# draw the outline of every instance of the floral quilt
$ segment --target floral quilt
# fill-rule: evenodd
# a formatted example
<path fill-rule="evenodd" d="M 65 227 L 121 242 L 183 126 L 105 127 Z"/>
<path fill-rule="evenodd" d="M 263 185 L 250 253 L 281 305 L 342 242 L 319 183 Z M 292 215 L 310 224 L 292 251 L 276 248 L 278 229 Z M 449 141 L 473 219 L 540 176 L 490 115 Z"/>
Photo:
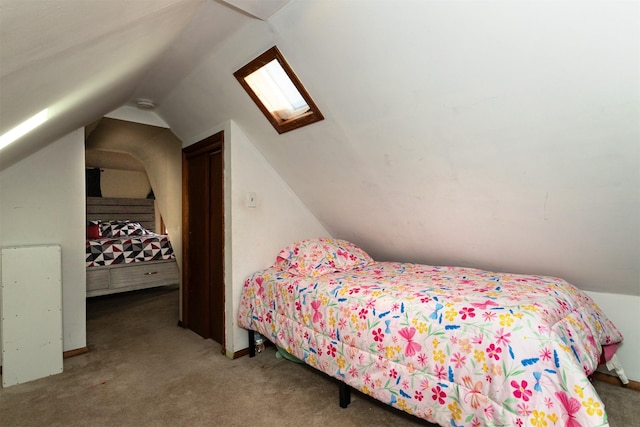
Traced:
<path fill-rule="evenodd" d="M 558 278 L 497 273 L 477 269 L 363 261 L 363 255 L 351 256 L 355 266 L 348 265 L 315 275 L 290 270 L 295 249 L 282 252 L 274 266 L 254 274 L 245 283 L 238 316 L 240 326 L 257 331 L 304 362 L 383 402 L 442 426 L 608 426 L 604 405 L 587 377 L 598 367 L 603 346 L 619 343 L 624 338 L 591 299 L 572 285 Z M 322 247 L 332 249 L 322 242 L 311 252 L 314 257 L 307 265 L 328 264 L 351 255 L 348 247 L 344 253 L 337 249 L 322 253 Z"/>

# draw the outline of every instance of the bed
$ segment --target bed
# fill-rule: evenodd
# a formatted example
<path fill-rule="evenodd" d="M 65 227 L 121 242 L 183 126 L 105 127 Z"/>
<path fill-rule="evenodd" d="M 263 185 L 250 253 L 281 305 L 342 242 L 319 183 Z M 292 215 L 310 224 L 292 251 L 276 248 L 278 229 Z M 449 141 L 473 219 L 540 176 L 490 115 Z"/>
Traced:
<path fill-rule="evenodd" d="M 263 335 L 280 349 L 311 366 L 341 381 L 341 406 L 346 406 L 345 385 L 409 413 L 442 426 L 595 426 L 608 425 L 604 406 L 588 378 L 601 362 L 603 347 L 612 350 L 624 339 L 614 325 L 589 297 L 564 280 L 552 277 L 498 273 L 468 268 L 374 261 L 360 248 L 344 240 L 320 238 L 290 244 L 280 252 L 273 266 L 255 273 L 244 284 L 238 316 L 239 326 Z"/>
<path fill-rule="evenodd" d="M 135 199 L 87 197 L 86 281 L 87 285 L 87 297 L 97 296 L 175 284 L 179 284 L 179 273 L 169 236 L 155 233 L 155 216 L 154 199 Z"/>

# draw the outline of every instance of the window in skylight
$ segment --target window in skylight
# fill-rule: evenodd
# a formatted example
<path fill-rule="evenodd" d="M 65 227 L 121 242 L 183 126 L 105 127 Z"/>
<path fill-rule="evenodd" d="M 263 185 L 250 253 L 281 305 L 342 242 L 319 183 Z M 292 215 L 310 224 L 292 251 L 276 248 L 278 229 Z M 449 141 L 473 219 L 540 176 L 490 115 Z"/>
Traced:
<path fill-rule="evenodd" d="M 234 75 L 263 113 L 280 134 L 325 119 L 321 113 L 276 46 L 270 49 L 234 73 Z"/>

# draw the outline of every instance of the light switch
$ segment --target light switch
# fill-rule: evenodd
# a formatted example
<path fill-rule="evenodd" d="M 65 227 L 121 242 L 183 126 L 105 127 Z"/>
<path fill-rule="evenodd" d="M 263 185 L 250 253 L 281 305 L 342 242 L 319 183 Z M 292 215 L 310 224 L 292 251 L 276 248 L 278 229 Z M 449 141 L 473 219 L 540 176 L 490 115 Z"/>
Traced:
<path fill-rule="evenodd" d="M 247 207 L 250 208 L 256 208 L 257 205 L 256 194 L 255 192 L 248 192 L 247 195 Z"/>

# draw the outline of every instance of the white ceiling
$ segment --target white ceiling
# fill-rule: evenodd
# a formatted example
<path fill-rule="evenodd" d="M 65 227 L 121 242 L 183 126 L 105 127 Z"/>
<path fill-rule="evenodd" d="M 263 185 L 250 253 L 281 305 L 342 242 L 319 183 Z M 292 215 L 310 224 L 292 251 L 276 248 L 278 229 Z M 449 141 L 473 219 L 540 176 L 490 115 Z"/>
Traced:
<path fill-rule="evenodd" d="M 156 100 L 159 114 L 183 142 L 195 142 L 224 120 L 234 119 L 269 162 L 334 235 L 355 241 L 377 258 L 461 265 L 562 276 L 586 289 L 640 296 L 640 60 L 639 3 L 635 1 L 487 1 L 463 2 L 403 0 L 283 1 L 144 0 L 44 1 L 1 0 L 0 7 L 0 134 L 46 106 L 53 106 L 54 118 L 37 131 L 0 153 L 0 171 L 59 137 L 141 97 Z M 233 78 L 232 72 L 276 43 L 327 117 L 324 121 L 280 136 L 275 132 Z"/>
<path fill-rule="evenodd" d="M 0 154 L 0 170 L 38 150 L 52 140 L 86 124 L 122 105 L 134 105 L 137 98 L 148 98 L 160 103 L 169 91 L 221 42 L 232 33 L 258 16 L 267 17 L 285 5 L 287 0 L 235 0 L 226 2 L 210 0 L 3 0 L 0 4 L 0 135 L 45 108 L 50 108 L 50 119 L 43 126 Z"/>

